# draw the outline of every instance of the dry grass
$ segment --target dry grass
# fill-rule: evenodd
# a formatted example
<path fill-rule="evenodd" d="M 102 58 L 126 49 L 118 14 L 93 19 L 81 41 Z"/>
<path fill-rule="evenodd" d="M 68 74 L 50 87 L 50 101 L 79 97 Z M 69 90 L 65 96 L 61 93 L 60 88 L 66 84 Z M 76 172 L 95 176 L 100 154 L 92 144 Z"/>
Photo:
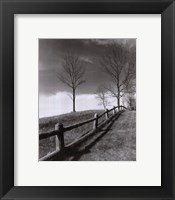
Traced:
<path fill-rule="evenodd" d="M 107 125 L 77 147 L 66 153 L 67 155 L 65 160 L 86 161 L 136 161 L 136 111 L 127 111 L 122 113 L 119 118 L 114 119 Z M 40 132 L 46 131 L 53 130 L 56 123 L 62 123 L 66 126 L 74 124 L 88 119 L 94 116 L 95 113 L 100 113 L 104 111 L 99 111 L 91 110 L 93 111 L 88 111 L 72 113 L 67 114 L 58 116 L 40 119 Z M 67 144 L 71 142 L 82 135 L 86 133 L 92 129 L 92 122 L 81 127 L 75 129 L 66 133 L 65 134 L 65 143 Z M 39 156 L 41 157 L 55 150 L 55 137 L 47 139 L 40 141 L 39 150 Z"/>
<path fill-rule="evenodd" d="M 94 114 L 97 113 L 99 114 L 103 112 L 104 111 L 94 110 L 88 110 L 90 111 L 85 111 L 65 114 L 57 116 L 52 117 L 42 118 L 39 121 L 39 131 L 40 133 L 48 131 L 54 130 L 55 124 L 59 123 L 63 123 L 64 126 L 67 126 L 84 121 L 93 117 L 94 117 Z M 65 144 L 67 144 L 71 142 L 82 135 L 88 132 L 92 129 L 93 124 L 92 122 L 87 124 L 72 130 L 73 131 L 66 132 L 64 135 L 65 140 Z M 44 139 L 39 142 L 39 158 L 40 158 L 54 151 L 55 149 L 55 137 L 51 137 L 51 138 Z M 104 120 L 104 118 L 100 119 L 103 120 Z"/>
<path fill-rule="evenodd" d="M 113 121 L 100 131 L 97 133 L 86 142 L 82 144 L 82 148 L 80 147 L 75 151 L 73 156 L 69 160 L 91 161 L 135 161 L 136 159 L 136 112 L 134 111 L 129 111 L 122 113 L 119 119 Z"/>

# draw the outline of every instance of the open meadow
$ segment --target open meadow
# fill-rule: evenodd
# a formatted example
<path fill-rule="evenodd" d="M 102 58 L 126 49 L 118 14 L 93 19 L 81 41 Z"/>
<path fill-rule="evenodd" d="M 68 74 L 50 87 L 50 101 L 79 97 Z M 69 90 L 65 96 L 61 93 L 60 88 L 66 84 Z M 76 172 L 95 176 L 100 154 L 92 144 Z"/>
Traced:
<path fill-rule="evenodd" d="M 65 126 L 72 125 L 89 119 L 95 116 L 93 115 L 96 113 L 98 113 L 99 114 L 103 112 L 103 110 L 90 110 L 88 111 L 74 112 L 66 114 L 64 114 L 52 117 L 40 118 L 39 121 L 39 133 L 48 132 L 54 130 L 55 126 L 55 124 L 60 123 L 61 123 Z M 64 139 L 66 145 L 84 134 L 88 133 L 92 128 L 93 124 L 93 122 L 92 122 L 67 132 L 64 135 Z M 39 141 L 39 158 L 40 158 L 54 151 L 55 151 L 55 136 L 45 139 Z M 101 122 L 106 119 L 102 118 L 101 120 Z"/>

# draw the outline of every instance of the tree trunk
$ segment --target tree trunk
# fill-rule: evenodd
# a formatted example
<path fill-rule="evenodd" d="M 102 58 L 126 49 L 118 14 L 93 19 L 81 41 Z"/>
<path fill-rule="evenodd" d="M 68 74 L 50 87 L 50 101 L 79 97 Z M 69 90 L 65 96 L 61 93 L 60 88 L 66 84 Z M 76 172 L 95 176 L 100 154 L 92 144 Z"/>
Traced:
<path fill-rule="evenodd" d="M 120 90 L 118 86 L 118 90 L 117 101 L 118 106 L 120 106 Z"/>
<path fill-rule="evenodd" d="M 117 99 L 117 103 L 119 107 L 120 105 L 120 97 L 118 95 Z"/>
<path fill-rule="evenodd" d="M 75 88 L 73 88 L 73 112 L 75 112 Z"/>
<path fill-rule="evenodd" d="M 104 110 L 106 110 L 106 106 L 104 100 L 103 103 Z"/>

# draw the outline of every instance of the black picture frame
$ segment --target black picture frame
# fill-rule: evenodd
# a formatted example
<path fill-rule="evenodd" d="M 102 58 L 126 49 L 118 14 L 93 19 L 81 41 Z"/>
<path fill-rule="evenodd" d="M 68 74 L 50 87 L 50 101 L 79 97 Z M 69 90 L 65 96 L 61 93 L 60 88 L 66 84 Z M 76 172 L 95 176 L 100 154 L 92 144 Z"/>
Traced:
<path fill-rule="evenodd" d="M 175 100 L 175 70 L 174 66 L 175 62 L 175 4 L 173 0 L 95 0 L 93 1 L 69 0 L 0 0 L 0 75 L 0 198 L 5 199 L 75 199 L 79 198 L 84 199 L 133 199 L 175 199 L 175 136 L 174 132 L 175 128 L 174 118 L 175 112 L 175 107 L 173 103 Z M 83 187 L 79 186 L 75 187 L 30 187 L 14 186 L 14 15 L 16 14 L 161 14 L 161 142 L 162 150 L 161 157 L 161 182 L 162 186 L 158 187 L 142 186 L 144 187 Z M 150 114 L 154 114 L 154 105 L 150 110 Z"/>

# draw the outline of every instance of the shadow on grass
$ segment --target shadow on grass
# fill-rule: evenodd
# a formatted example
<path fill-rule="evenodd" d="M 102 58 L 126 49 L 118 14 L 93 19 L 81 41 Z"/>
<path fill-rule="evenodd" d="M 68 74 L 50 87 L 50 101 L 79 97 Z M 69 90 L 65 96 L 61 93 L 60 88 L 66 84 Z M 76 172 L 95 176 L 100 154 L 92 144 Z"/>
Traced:
<path fill-rule="evenodd" d="M 74 161 L 78 161 L 81 157 L 82 155 L 90 153 L 90 149 L 98 142 L 102 139 L 102 137 L 106 135 L 111 129 L 112 131 L 112 126 L 117 119 L 118 119 L 121 114 L 121 113 L 118 115 L 114 116 L 114 118 L 104 127 L 106 128 L 98 128 L 95 134 L 87 139 L 87 141 L 83 141 L 79 147 L 68 149 L 66 150 L 65 155 L 68 159 L 64 158 L 67 160 Z"/>

